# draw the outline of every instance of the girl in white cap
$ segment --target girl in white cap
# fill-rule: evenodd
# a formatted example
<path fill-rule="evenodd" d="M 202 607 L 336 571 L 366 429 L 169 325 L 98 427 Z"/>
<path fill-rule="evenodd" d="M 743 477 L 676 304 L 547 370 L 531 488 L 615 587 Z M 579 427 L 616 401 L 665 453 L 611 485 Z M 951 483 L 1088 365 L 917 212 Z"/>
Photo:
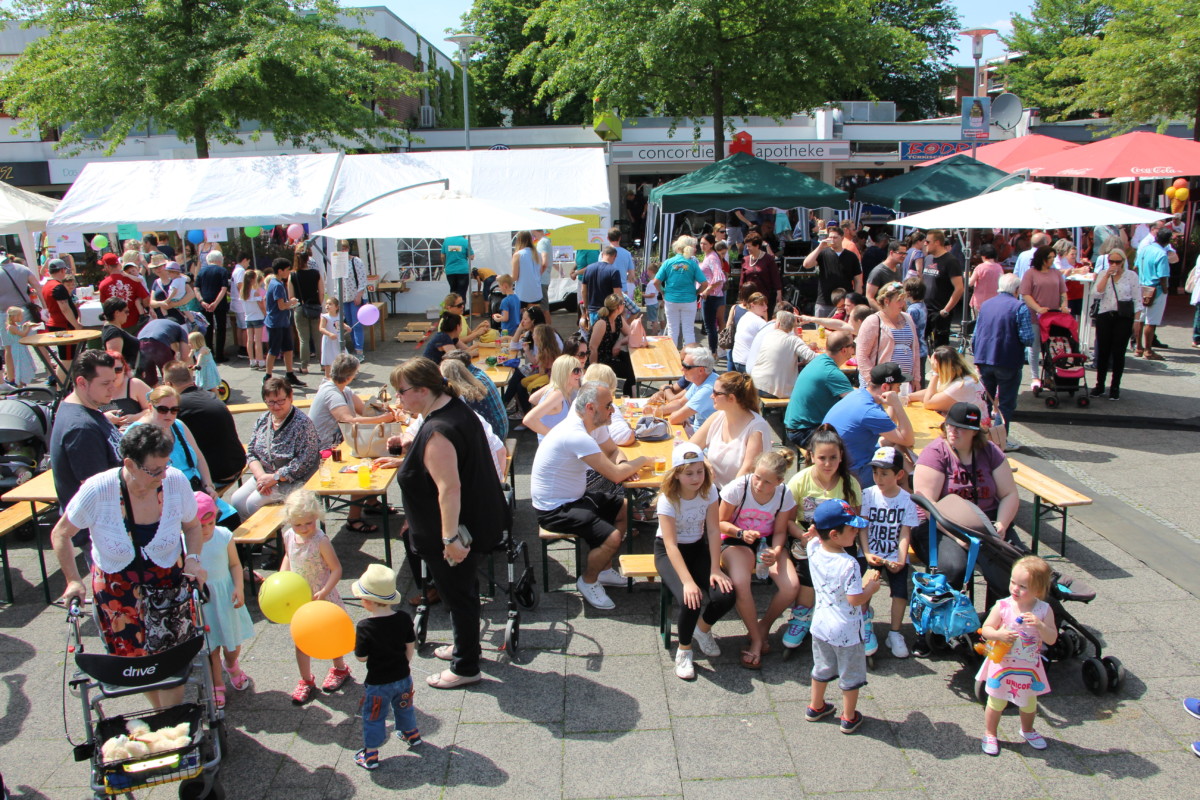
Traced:
<path fill-rule="evenodd" d="M 711 658 L 721 655 L 711 631 L 711 626 L 734 606 L 733 584 L 720 568 L 720 534 L 718 520 L 719 495 L 713 483 L 712 473 L 701 449 L 692 443 L 684 443 L 674 448 L 671 468 L 664 477 L 657 507 L 659 526 L 654 546 L 655 564 L 665 586 L 670 589 L 679 607 L 677 622 L 678 647 L 675 672 L 683 680 L 695 679 L 692 644 L 694 638 L 703 653 Z M 707 606 L 701 614 L 701 606 L 707 598 Z"/>

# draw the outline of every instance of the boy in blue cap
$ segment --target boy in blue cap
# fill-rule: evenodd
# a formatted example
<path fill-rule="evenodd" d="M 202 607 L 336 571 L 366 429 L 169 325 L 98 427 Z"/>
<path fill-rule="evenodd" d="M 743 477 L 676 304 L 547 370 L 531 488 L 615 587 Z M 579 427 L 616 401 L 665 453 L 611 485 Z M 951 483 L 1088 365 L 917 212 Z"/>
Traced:
<path fill-rule="evenodd" d="M 823 502 L 815 510 L 813 522 L 819 536 L 808 544 L 809 563 L 816 597 L 811 629 L 813 652 L 813 664 L 810 703 L 805 713 L 806 721 L 816 722 L 832 714 L 835 708 L 825 702 L 826 685 L 836 677 L 843 694 L 843 707 L 839 730 L 845 734 L 852 734 L 861 726 L 864 717 L 856 709 L 859 689 L 866 684 L 866 660 L 863 636 L 863 608 L 880 587 L 879 572 L 871 568 L 862 576 L 857 561 L 845 551 L 854 547 L 860 531 L 868 526 L 867 521 L 855 514 L 853 508 L 843 500 L 830 499 Z"/>

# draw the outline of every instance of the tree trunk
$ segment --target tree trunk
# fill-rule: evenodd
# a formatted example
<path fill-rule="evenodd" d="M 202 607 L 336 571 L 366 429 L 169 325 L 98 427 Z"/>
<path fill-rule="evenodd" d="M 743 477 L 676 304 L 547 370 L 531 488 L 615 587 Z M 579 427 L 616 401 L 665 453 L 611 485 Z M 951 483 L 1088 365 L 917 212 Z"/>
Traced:
<path fill-rule="evenodd" d="M 1196 105 L 1195 114 L 1193 122 L 1193 137 L 1194 141 L 1200 142 L 1200 76 L 1197 76 L 1196 85 Z"/>
<path fill-rule="evenodd" d="M 719 67 L 714 69 L 712 82 L 713 104 L 713 127 L 714 161 L 721 161 L 726 157 L 725 148 L 724 109 L 723 74 Z"/>
<path fill-rule="evenodd" d="M 196 155 L 198 159 L 206 159 L 210 157 L 206 125 L 203 121 L 197 120 L 193 122 L 193 135 L 196 151 Z"/>

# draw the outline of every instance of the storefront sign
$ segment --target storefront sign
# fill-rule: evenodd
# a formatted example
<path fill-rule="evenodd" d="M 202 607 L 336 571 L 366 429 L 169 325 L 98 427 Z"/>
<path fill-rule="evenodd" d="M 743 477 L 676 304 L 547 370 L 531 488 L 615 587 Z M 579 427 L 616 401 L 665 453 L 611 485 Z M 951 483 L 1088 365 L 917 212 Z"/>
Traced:
<path fill-rule="evenodd" d="M 38 186 L 50 184 L 49 178 L 48 162 L 44 161 L 36 162 L 0 162 L 0 181 L 16 186 Z"/>
<path fill-rule="evenodd" d="M 622 164 L 706 162 L 714 161 L 714 145 L 709 142 L 693 143 L 687 141 L 612 145 L 611 164 Z M 771 161 L 784 162 L 848 160 L 850 156 L 850 143 L 845 141 L 753 141 L 753 155 Z"/>
<path fill-rule="evenodd" d="M 900 142 L 900 157 L 902 161 L 927 161 L 959 153 L 970 149 L 972 144 L 964 142 Z"/>
<path fill-rule="evenodd" d="M 987 97 L 964 97 L 962 101 L 961 120 L 962 139 L 987 141 L 990 137 L 990 105 L 991 99 Z"/>

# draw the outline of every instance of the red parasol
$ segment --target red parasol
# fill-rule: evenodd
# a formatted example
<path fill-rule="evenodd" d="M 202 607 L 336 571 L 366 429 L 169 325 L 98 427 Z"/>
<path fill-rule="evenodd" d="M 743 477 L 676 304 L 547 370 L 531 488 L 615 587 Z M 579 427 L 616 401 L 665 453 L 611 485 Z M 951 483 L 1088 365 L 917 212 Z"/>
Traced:
<path fill-rule="evenodd" d="M 1052 137 L 1038 134 L 1031 134 L 989 144 L 979 147 L 972 157 L 984 163 L 1010 173 L 1022 167 L 1024 163 L 1038 158 L 1078 147 L 1079 145 Z M 946 156 L 918 164 L 923 167 L 938 163 L 953 156 Z"/>
<path fill-rule="evenodd" d="M 1014 165 L 1012 169 L 1028 169 L 1032 175 L 1039 177 L 1065 177 L 1103 179 L 1126 177 L 1142 179 L 1156 179 L 1200 175 L 1200 142 L 1149 132 L 1135 132 L 1102 140 Z"/>

